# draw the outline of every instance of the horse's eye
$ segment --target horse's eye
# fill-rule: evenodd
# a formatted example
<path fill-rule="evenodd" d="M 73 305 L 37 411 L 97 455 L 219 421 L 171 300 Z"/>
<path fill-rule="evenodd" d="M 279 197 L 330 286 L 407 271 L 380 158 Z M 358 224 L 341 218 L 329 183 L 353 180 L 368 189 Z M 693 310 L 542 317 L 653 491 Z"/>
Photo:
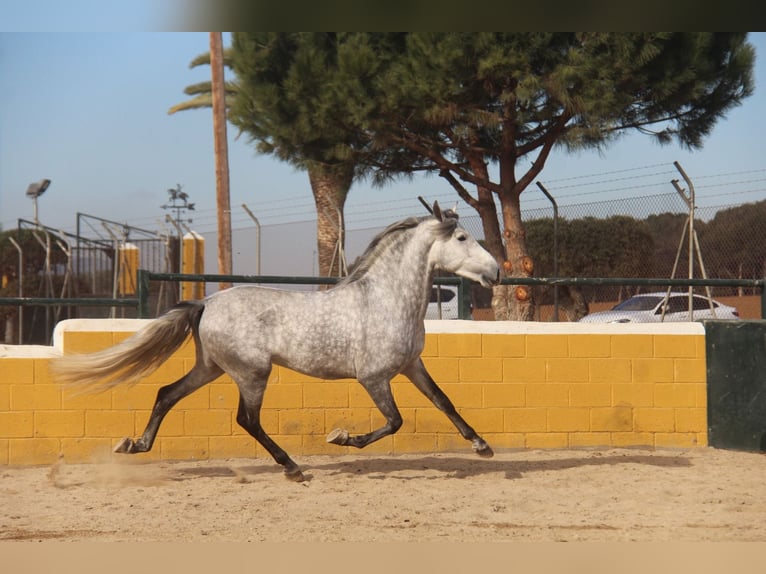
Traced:
<path fill-rule="evenodd" d="M 461 241 L 466 241 L 467 237 L 467 236 L 463 234 L 460 234 L 456 236 L 457 240 L 463 242 Z"/>

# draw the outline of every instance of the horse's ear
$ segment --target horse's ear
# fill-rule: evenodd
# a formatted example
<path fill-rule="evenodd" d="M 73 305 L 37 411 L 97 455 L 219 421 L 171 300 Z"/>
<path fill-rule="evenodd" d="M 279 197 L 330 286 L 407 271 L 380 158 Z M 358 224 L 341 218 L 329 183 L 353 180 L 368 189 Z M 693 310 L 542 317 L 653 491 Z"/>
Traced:
<path fill-rule="evenodd" d="M 438 201 L 434 201 L 432 212 L 438 221 L 443 221 L 444 219 L 440 208 L 438 204 Z"/>

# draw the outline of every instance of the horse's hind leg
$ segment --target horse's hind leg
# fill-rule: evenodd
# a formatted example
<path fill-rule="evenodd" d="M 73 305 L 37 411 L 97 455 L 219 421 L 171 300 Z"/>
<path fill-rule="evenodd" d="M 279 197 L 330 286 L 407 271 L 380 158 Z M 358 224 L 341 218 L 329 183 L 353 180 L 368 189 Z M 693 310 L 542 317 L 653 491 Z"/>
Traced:
<path fill-rule="evenodd" d="M 215 365 L 207 366 L 197 363 L 192 370 L 176 382 L 160 388 L 149 420 L 142 436 L 136 440 L 125 438 L 115 447 L 114 452 L 129 454 L 148 452 L 152 447 L 161 423 L 165 416 L 177 402 L 221 375 L 223 371 Z"/>
<path fill-rule="evenodd" d="M 427 371 L 420 357 L 403 372 L 425 396 L 429 398 L 435 406 L 445 414 L 456 427 L 463 438 L 472 441 L 472 448 L 478 455 L 488 458 L 494 455 L 492 449 L 460 415 L 446 394 L 440 389 Z"/>
<path fill-rule="evenodd" d="M 263 375 L 259 376 L 250 382 L 242 384 L 237 380 L 240 391 L 240 398 L 237 416 L 237 422 L 266 449 L 277 463 L 283 466 L 285 475 L 289 479 L 301 483 L 305 478 L 299 467 L 279 445 L 266 433 L 261 424 L 260 413 L 268 375 L 268 371 Z"/>
<path fill-rule="evenodd" d="M 328 443 L 361 448 L 385 436 L 396 433 L 402 425 L 402 418 L 393 398 L 389 379 L 359 381 L 365 388 L 376 405 L 386 419 L 385 425 L 364 435 L 350 435 L 345 429 L 335 429 L 329 433 L 326 439 Z"/>

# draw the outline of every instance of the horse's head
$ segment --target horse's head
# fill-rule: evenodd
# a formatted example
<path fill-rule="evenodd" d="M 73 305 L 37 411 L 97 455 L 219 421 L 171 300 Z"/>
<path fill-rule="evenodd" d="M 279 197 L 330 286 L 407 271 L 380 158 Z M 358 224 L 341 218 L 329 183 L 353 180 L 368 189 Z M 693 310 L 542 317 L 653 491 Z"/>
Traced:
<path fill-rule="evenodd" d="M 499 282 L 499 268 L 493 256 L 482 247 L 469 233 L 458 224 L 457 213 L 453 210 L 441 211 L 436 201 L 433 207 L 433 215 L 435 219 L 430 219 L 436 238 L 430 253 L 430 259 L 434 266 L 444 270 L 478 282 L 485 287 L 489 287 Z"/>

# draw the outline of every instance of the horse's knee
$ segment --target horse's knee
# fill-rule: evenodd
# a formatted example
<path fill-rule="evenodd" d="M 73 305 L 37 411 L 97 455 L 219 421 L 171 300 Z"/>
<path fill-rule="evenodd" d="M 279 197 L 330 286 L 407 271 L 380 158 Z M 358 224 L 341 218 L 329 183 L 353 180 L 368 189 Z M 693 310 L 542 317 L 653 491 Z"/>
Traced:
<path fill-rule="evenodd" d="M 390 429 L 392 434 L 396 433 L 401 427 L 403 423 L 403 419 L 399 413 L 398 412 L 388 420 L 388 425 Z"/>

